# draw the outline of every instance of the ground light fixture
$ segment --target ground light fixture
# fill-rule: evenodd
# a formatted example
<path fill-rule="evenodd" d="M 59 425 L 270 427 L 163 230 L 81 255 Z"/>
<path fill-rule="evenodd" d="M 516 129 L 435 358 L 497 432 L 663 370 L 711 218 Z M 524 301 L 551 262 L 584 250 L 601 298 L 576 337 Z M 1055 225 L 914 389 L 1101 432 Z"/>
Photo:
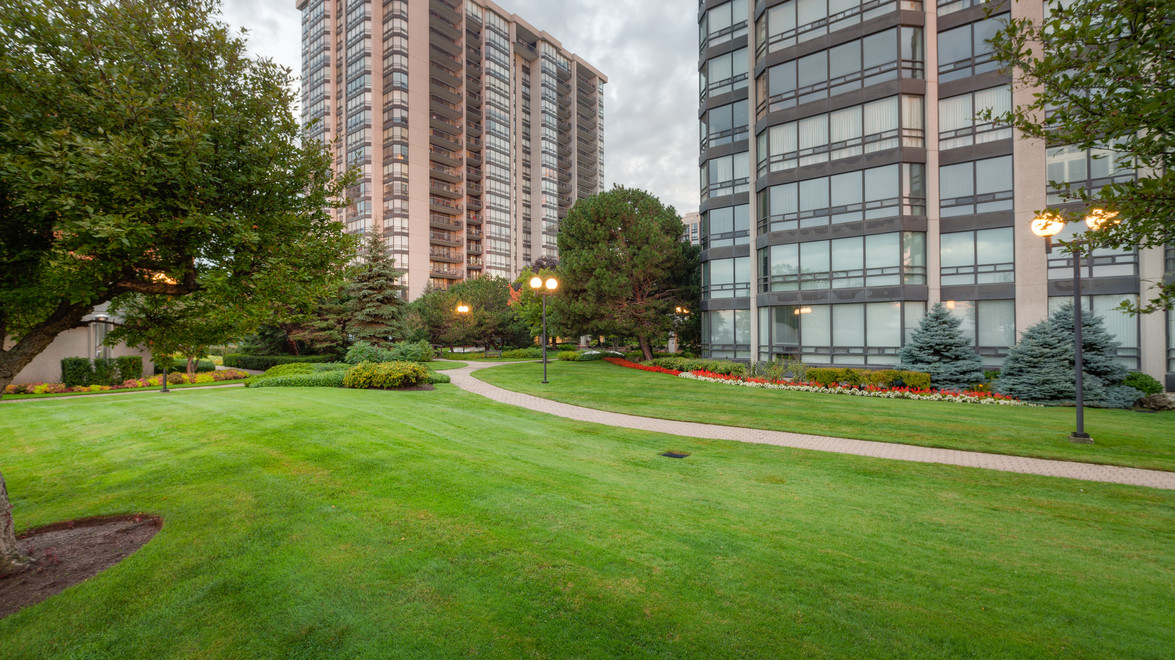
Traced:
<path fill-rule="evenodd" d="M 548 278 L 544 281 L 542 277 L 536 276 L 531 278 L 529 283 L 531 288 L 542 297 L 543 304 L 542 313 L 543 326 L 542 333 L 543 377 L 542 384 L 548 384 L 547 371 L 547 326 L 546 317 L 547 297 L 555 292 L 558 287 L 559 283 L 557 279 L 553 277 Z"/>
<path fill-rule="evenodd" d="M 1076 237 L 1065 241 L 1057 240 L 1056 243 L 1069 251 L 1073 258 L 1074 300 L 1075 385 L 1076 431 L 1069 436 L 1070 442 L 1093 444 L 1093 439 L 1084 431 L 1083 352 L 1081 283 L 1080 258 L 1082 247 L 1087 244 L 1088 239 L 1083 237 Z M 1061 215 L 1046 211 L 1033 218 L 1030 227 L 1034 234 L 1046 239 L 1046 252 L 1051 253 L 1054 236 L 1061 232 L 1066 223 Z M 1119 213 L 1094 207 L 1084 218 L 1088 231 L 1097 231 L 1105 226 L 1119 222 Z"/>

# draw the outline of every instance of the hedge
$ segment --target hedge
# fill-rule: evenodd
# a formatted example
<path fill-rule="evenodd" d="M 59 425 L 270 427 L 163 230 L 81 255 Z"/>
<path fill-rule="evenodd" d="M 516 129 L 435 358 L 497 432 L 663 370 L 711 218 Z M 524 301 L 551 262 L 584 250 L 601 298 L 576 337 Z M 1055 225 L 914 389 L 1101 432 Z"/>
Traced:
<path fill-rule="evenodd" d="M 346 373 L 343 382 L 343 387 L 362 389 L 394 389 L 414 386 L 422 382 L 427 382 L 429 375 L 429 370 L 420 364 L 412 362 L 399 361 L 378 363 L 364 362 L 350 368 Z"/>
<path fill-rule="evenodd" d="M 216 370 L 216 366 L 212 360 L 199 359 L 195 361 L 195 366 L 194 373 L 208 373 Z M 186 374 L 186 359 L 183 360 L 175 359 L 168 367 L 169 374 L 173 372 L 177 373 L 181 372 Z M 163 369 L 158 365 L 155 366 L 155 375 L 160 375 Z"/>
<path fill-rule="evenodd" d="M 129 380 L 142 378 L 143 373 L 143 359 L 138 356 L 121 356 L 116 359 L 120 383 Z"/>
<path fill-rule="evenodd" d="M 89 358 L 72 357 L 61 359 L 62 375 L 62 383 L 67 387 L 85 386 L 89 385 L 93 375 L 93 369 Z"/>
<path fill-rule="evenodd" d="M 683 357 L 660 357 L 643 363 L 677 371 L 687 372 L 700 370 L 723 375 L 747 376 L 747 366 L 741 363 L 724 360 L 689 358 Z"/>
<path fill-rule="evenodd" d="M 806 380 L 825 386 L 840 384 L 852 386 L 871 385 L 884 388 L 907 387 L 917 389 L 930 389 L 931 379 L 929 373 L 891 369 L 877 370 L 845 368 L 824 368 L 814 367 L 808 369 L 805 376 Z"/>
<path fill-rule="evenodd" d="M 522 348 L 503 351 L 501 357 L 505 359 L 527 359 L 542 358 L 544 350 L 540 347 L 532 347 L 530 348 Z"/>
<path fill-rule="evenodd" d="M 224 365 L 228 367 L 256 370 L 266 370 L 279 364 L 300 363 L 318 363 L 335 361 L 337 357 L 320 355 L 310 356 L 266 355 L 248 355 L 236 353 L 224 355 Z"/>
<path fill-rule="evenodd" d="M 342 387 L 348 371 L 337 370 L 317 371 L 309 373 L 298 373 L 282 375 L 250 378 L 246 382 L 247 387 Z"/>

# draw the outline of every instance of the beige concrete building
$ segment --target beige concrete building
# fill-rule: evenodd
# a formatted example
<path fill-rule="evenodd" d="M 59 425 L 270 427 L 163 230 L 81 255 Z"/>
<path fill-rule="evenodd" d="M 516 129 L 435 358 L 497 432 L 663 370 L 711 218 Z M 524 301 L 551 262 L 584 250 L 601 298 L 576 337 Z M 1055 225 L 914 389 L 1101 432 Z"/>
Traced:
<path fill-rule="evenodd" d="M 998 366 L 1024 330 L 1073 297 L 1073 262 L 1062 250 L 1049 253 L 1028 226 L 1036 211 L 1063 202 L 1049 180 L 1093 189 L 1138 175 L 1088 151 L 1025 140 L 1008 128 L 976 117 L 984 107 L 1001 114 L 1033 92 L 1013 86 L 994 60 L 987 41 L 1009 16 L 1042 16 L 1040 0 L 999 4 L 968 0 L 931 3 L 865 0 L 701 0 L 698 5 L 700 34 L 701 199 L 703 262 L 703 349 L 709 356 L 762 360 L 788 354 L 815 365 L 882 366 L 896 364 L 901 348 L 931 304 L 941 301 L 958 316 L 987 365 Z M 1118 356 L 1127 366 L 1159 378 L 1175 370 L 1175 315 L 1128 316 L 1117 309 L 1122 301 L 1136 302 L 1148 295 L 1147 288 L 1175 272 L 1175 253 L 1170 250 L 1099 250 L 1083 261 L 1083 307 L 1101 315 L 1121 346 Z"/>
<path fill-rule="evenodd" d="M 52 383 L 62 383 L 61 359 L 79 357 L 90 359 L 99 358 L 114 358 L 124 356 L 138 356 L 143 358 L 144 374 L 153 374 L 153 366 L 150 351 L 124 346 L 108 347 L 103 345 L 106 335 L 113 327 L 103 304 L 84 319 L 87 325 L 61 334 L 51 343 L 47 349 L 38 355 L 15 377 L 12 384 Z M 5 348 L 11 347 L 15 343 L 8 339 Z"/>
<path fill-rule="evenodd" d="M 701 221 L 699 212 L 689 212 L 682 215 L 682 222 L 684 226 L 683 235 L 682 239 L 694 245 L 700 245 L 700 225 Z"/>
<path fill-rule="evenodd" d="M 333 145 L 336 168 L 358 168 L 361 180 L 347 192 L 352 205 L 337 213 L 351 233 L 380 232 L 398 267 L 403 268 L 410 299 L 430 286 L 444 288 L 456 281 L 483 275 L 511 277 L 540 256 L 557 256 L 556 238 L 559 223 L 577 199 L 599 192 L 603 186 L 603 74 L 577 56 L 566 51 L 556 38 L 487 0 L 297 0 L 303 17 L 302 118 L 307 137 Z"/>

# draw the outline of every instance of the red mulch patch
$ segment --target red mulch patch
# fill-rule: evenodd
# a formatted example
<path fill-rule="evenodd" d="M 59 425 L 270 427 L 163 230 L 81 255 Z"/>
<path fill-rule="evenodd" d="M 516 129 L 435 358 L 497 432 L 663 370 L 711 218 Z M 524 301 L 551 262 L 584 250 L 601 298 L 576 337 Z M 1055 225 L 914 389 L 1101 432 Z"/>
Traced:
<path fill-rule="evenodd" d="M 17 538 L 22 551 L 38 560 L 30 568 L 20 573 L 0 578 L 0 619 L 46 599 L 74 585 L 85 581 L 129 556 L 149 541 L 162 526 L 162 518 L 143 514 L 101 517 L 56 523 L 23 533 Z"/>

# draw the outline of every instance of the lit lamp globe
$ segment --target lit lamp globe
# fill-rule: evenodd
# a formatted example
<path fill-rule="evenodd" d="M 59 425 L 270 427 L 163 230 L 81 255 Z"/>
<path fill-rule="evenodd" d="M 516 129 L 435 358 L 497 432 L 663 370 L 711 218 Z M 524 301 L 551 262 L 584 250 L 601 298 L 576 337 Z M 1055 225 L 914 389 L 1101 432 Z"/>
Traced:
<path fill-rule="evenodd" d="M 459 304 L 455 310 L 459 313 L 468 313 L 470 310 L 469 306 L 464 304 Z"/>
<path fill-rule="evenodd" d="M 529 285 L 534 289 L 538 289 L 542 288 L 543 283 L 542 278 L 536 276 L 530 279 Z"/>
<path fill-rule="evenodd" d="M 1118 212 L 1114 211 L 1106 211 L 1100 208 L 1095 208 L 1090 211 L 1089 215 L 1085 216 L 1085 222 L 1090 231 L 1097 231 L 1104 226 L 1116 224 L 1120 221 Z"/>
<path fill-rule="evenodd" d="M 553 291 L 557 288 L 558 284 L 557 280 L 554 278 L 550 278 L 546 280 L 546 287 L 549 291 Z"/>
<path fill-rule="evenodd" d="M 1047 238 L 1057 235 L 1063 228 L 1065 223 L 1062 217 L 1054 213 L 1046 212 L 1035 217 L 1032 221 L 1030 227 L 1033 233 L 1038 236 Z"/>

